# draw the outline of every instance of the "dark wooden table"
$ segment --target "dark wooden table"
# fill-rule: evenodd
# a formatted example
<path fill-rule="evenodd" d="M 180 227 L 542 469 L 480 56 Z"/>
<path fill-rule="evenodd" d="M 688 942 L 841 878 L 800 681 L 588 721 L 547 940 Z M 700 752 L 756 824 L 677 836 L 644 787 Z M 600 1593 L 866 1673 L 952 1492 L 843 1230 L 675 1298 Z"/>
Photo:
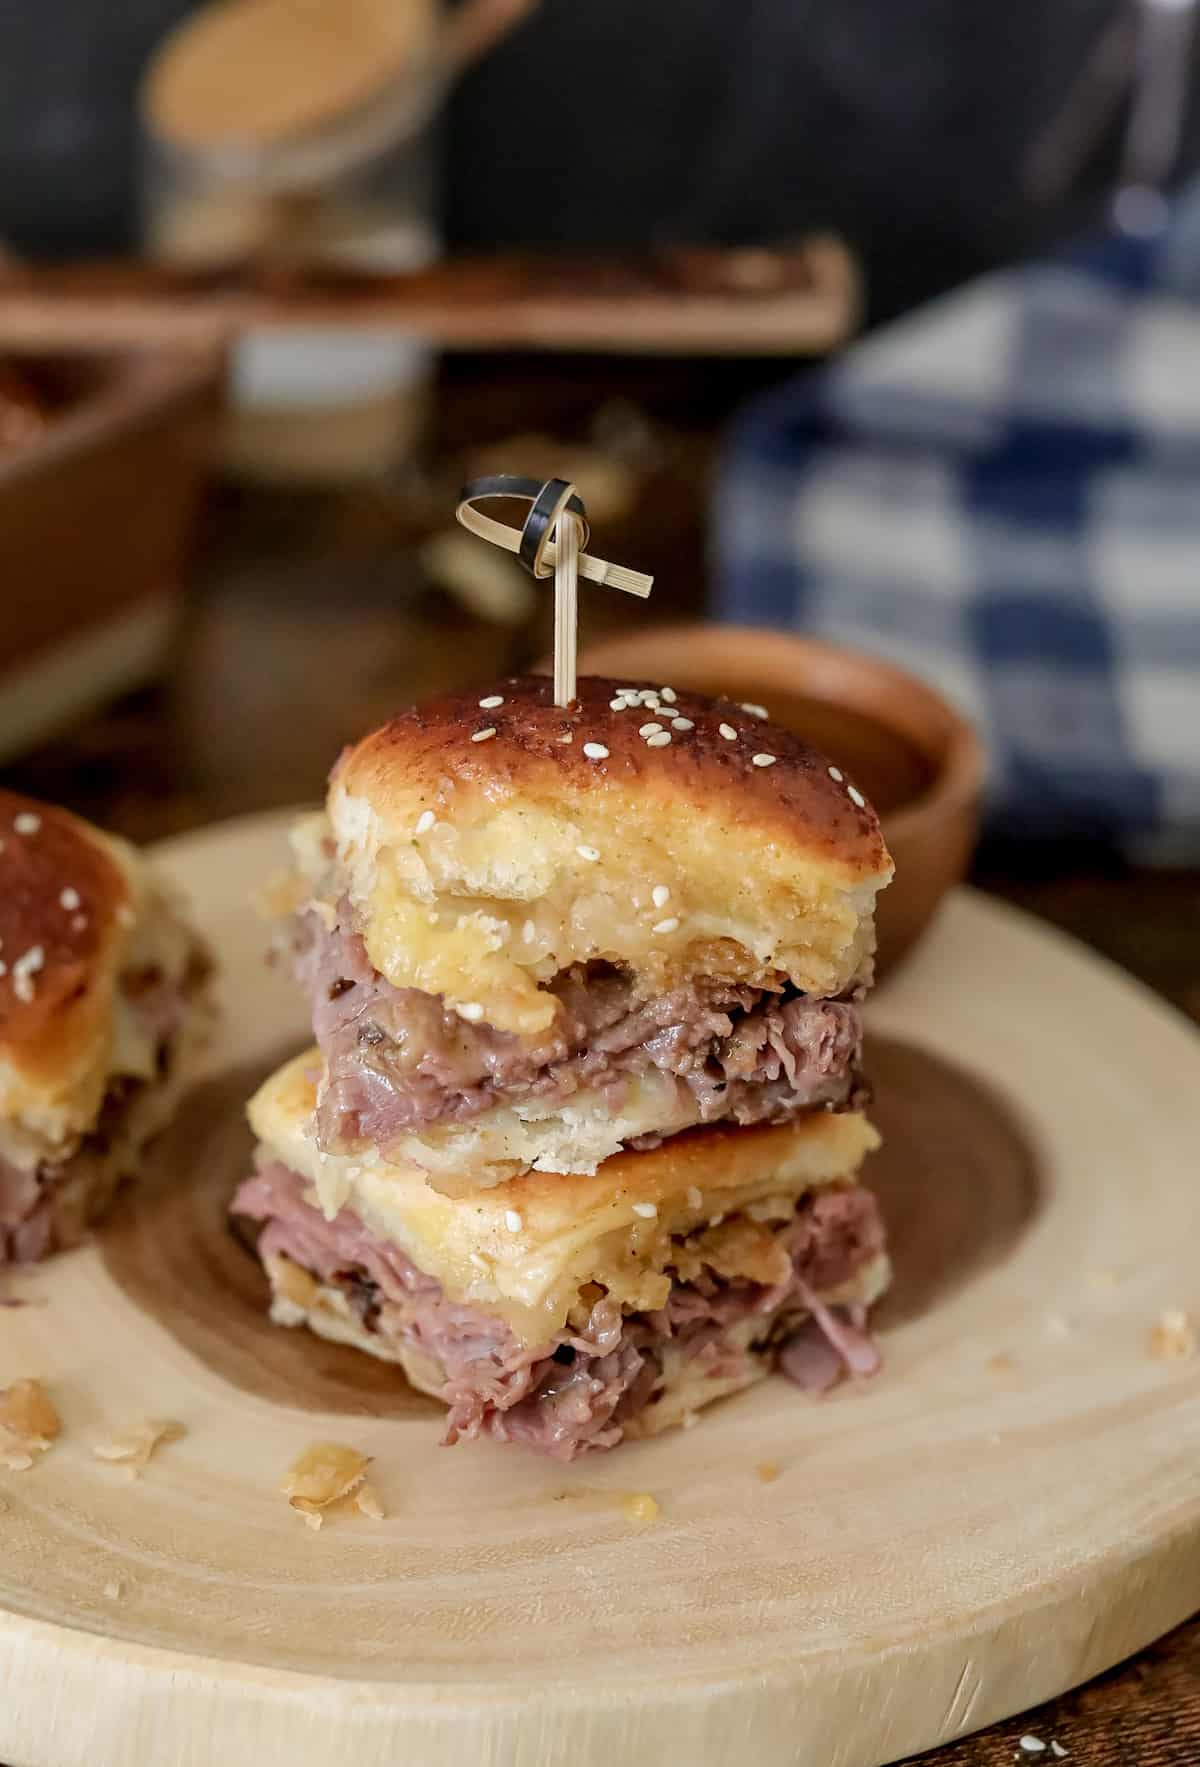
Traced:
<path fill-rule="evenodd" d="M 544 603 L 517 626 L 485 625 L 423 579 L 415 548 L 452 496 L 464 439 L 528 427 L 529 403 L 565 435 L 573 435 L 598 396 L 591 369 L 556 366 L 532 402 L 524 379 L 519 413 L 481 376 L 462 369 L 463 383 L 442 405 L 443 468 L 412 485 L 332 496 L 220 491 L 208 510 L 179 644 L 164 682 L 93 719 L 0 774 L 3 782 L 61 802 L 145 842 L 222 817 L 315 798 L 338 746 L 394 707 L 437 688 L 517 668 L 546 649 L 549 615 Z M 1051 1765 L 1053 1739 L 1082 1767 L 1183 1767 L 1200 1762 L 1200 1621 L 1193 1621 L 1149 1651 L 1074 1694 L 938 1753 L 938 1767 L 1010 1767 L 1015 1757 Z M 976 881 L 1075 934 L 1141 978 L 1200 1023 L 1200 873 L 1135 873 L 1096 853 L 986 853 Z M 645 496 L 604 530 L 608 556 L 661 573 L 654 604 L 660 617 L 698 613 L 704 601 L 700 505 L 710 456 L 711 422 L 693 386 L 687 402 L 700 421 L 660 427 L 644 464 Z M 618 598 L 593 595 L 584 605 L 585 630 L 630 617 Z M 1045 1753 L 1021 1754 L 1023 1734 L 1045 1741 Z"/>

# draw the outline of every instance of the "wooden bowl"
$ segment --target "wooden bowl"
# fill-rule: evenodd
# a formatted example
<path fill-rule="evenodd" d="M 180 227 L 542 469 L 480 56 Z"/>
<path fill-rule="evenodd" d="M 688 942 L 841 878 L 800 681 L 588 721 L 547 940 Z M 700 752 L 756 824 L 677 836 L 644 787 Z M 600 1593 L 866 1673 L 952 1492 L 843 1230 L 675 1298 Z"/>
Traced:
<path fill-rule="evenodd" d="M 186 548 L 217 435 L 223 372 L 220 352 L 210 351 L 86 351 L 65 355 L 21 355 L 14 364 L 36 393 L 46 421 L 41 433 L 0 456 L 0 759 L 21 753 L 96 705 L 151 678 L 163 660 L 178 603 Z"/>
<path fill-rule="evenodd" d="M 879 813 L 896 868 L 895 879 L 880 899 L 878 912 L 879 968 L 881 975 L 907 953 L 928 926 L 943 896 L 966 872 L 976 838 L 984 767 L 983 748 L 972 726 L 928 686 L 906 672 L 861 653 L 774 630 L 704 623 L 652 628 L 587 646 L 579 660 L 579 671 L 656 682 L 766 705 L 773 719 L 794 730 L 845 769 L 867 794 Z"/>

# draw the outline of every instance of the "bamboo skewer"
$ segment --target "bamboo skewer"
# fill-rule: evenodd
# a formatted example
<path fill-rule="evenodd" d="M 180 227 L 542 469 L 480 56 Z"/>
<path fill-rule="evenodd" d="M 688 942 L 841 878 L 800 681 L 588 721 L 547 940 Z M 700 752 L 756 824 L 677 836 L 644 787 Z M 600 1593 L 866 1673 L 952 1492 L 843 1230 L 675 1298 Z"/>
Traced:
<path fill-rule="evenodd" d="M 565 509 L 558 519 L 555 529 L 556 553 L 554 569 L 555 589 L 555 703 L 560 706 L 570 705 L 576 696 L 578 565 L 580 534 L 578 518 Z"/>
<path fill-rule="evenodd" d="M 493 475 L 472 482 L 462 491 L 456 512 L 459 523 L 478 536 L 518 556 L 523 567 L 535 578 L 555 577 L 554 703 L 568 707 L 576 695 L 578 583 L 580 576 L 644 599 L 651 593 L 653 577 L 590 555 L 586 550 L 590 534 L 584 506 L 572 482 L 553 478 L 544 483 L 512 475 Z M 529 513 L 519 529 L 484 513 L 476 504 L 495 498 L 518 499 L 529 503 Z"/>

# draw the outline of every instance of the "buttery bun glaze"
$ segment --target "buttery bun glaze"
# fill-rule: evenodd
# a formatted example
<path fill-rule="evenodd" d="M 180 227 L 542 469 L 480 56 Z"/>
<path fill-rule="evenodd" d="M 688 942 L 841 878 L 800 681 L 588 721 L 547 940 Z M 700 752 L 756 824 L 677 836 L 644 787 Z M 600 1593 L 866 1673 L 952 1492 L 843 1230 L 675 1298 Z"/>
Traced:
<path fill-rule="evenodd" d="M 395 985 L 436 993 L 501 1028 L 532 1036 L 551 1021 L 555 1005 L 538 984 L 573 963 L 602 958 L 631 970 L 644 997 L 664 991 L 684 978 L 707 975 L 778 986 L 783 978 L 814 996 L 835 995 L 850 987 L 873 951 L 873 904 L 892 869 L 876 816 L 852 782 L 794 735 L 733 702 L 585 677 L 570 709 L 557 708 L 548 677 L 520 677 L 413 708 L 345 752 L 331 779 L 328 808 L 340 888 L 349 895 L 373 965 Z"/>

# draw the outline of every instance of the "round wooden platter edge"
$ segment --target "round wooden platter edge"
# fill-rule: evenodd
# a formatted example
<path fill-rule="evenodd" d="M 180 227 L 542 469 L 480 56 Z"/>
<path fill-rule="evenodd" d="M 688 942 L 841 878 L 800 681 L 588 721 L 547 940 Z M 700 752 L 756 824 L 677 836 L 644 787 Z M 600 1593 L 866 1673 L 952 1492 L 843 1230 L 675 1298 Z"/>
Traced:
<path fill-rule="evenodd" d="M 560 1677 L 543 1667 L 526 1678 L 362 1679 L 231 1660 L 103 1634 L 81 1615 L 79 1623 L 48 1621 L 0 1607 L 0 1757 L 12 1767 L 68 1767 L 101 1759 L 110 1767 L 166 1761 L 189 1767 L 253 1758 L 263 1766 L 322 1767 L 352 1745 L 357 1767 L 413 1762 L 422 1767 L 460 1767 L 468 1759 L 581 1767 L 679 1762 L 706 1767 L 742 1756 L 766 1767 L 868 1767 L 947 1742 L 1074 1686 L 1147 1644 L 1200 1607 L 1200 1494 L 1200 1487 L 1142 1526 L 1133 1516 L 1127 1537 L 1104 1536 L 1073 1555 L 1070 1568 L 1032 1562 L 966 1624 L 953 1599 L 938 1604 L 937 1564 L 929 1565 L 929 1598 L 920 1623 L 849 1648 L 790 1657 L 774 1648 L 765 1629 L 757 1665 L 729 1672 L 636 1669 L 615 1678 L 568 1659 Z M 915 962 L 878 996 L 878 1019 L 890 1032 L 909 1025 L 948 1056 L 960 1050 L 969 1018 L 937 1015 L 938 990 L 1000 987 L 1018 949 L 1031 967 L 1077 985 L 1088 1038 L 1097 1038 L 1096 1012 L 1133 1013 L 1142 1042 L 1169 1053 L 1174 1075 L 1200 1077 L 1200 1043 L 1171 1010 L 1116 970 L 1014 911 L 963 893 L 951 902 Z M 275 815 L 171 842 L 163 861 L 185 884 L 195 875 L 206 890 L 203 917 L 223 950 L 232 930 L 244 956 L 254 938 L 240 904 L 271 853 L 282 855 L 286 818 Z M 1037 1053 L 1023 1054 L 1016 1025 L 994 1045 L 1015 1103 L 1050 1121 L 1050 1105 L 1037 1096 Z M 1065 1109 L 1089 1098 L 1087 1073 L 1064 1056 Z M 1152 1118 L 1170 1093 L 1169 1075 L 1144 1110 Z M 1191 1440 L 1200 1438 L 1200 1398 L 1186 1413 Z M 277 989 L 277 1023 L 292 1010 Z"/>

